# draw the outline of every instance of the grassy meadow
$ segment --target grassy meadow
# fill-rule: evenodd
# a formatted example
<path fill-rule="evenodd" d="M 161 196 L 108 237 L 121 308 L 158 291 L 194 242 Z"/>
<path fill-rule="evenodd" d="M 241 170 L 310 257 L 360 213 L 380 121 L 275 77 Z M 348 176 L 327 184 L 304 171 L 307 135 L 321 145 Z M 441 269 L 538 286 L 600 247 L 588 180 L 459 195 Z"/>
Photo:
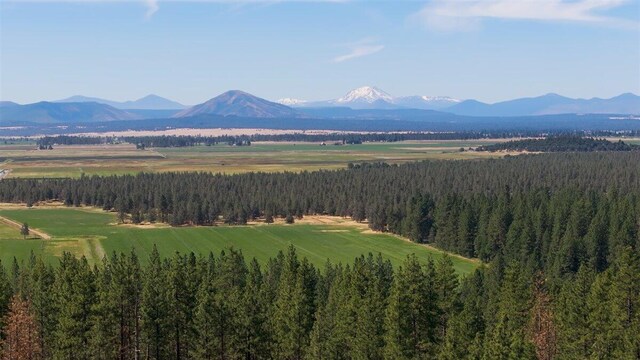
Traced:
<path fill-rule="evenodd" d="M 136 150 L 134 144 L 57 146 L 52 150 L 36 150 L 34 144 L 16 145 L 0 145 L 0 169 L 10 169 L 9 177 L 25 177 L 29 178 L 52 177 L 79 177 L 83 174 L 92 175 L 130 174 L 140 172 L 197 171 L 229 173 L 238 173 L 256 171 L 276 172 L 281 171 L 297 171 L 345 168 L 349 162 L 377 162 L 400 163 L 430 159 L 466 159 L 496 157 L 504 155 L 484 152 L 459 152 L 460 147 L 467 148 L 496 142 L 497 140 L 451 140 L 447 141 L 412 141 L 388 143 L 369 143 L 339 146 L 332 145 L 322 146 L 316 143 L 263 143 L 255 142 L 249 147 L 237 147 L 224 144 L 178 148 L 155 148 L 143 150 Z"/>
<path fill-rule="evenodd" d="M 395 265 L 401 264 L 407 254 L 414 253 L 425 261 L 430 257 L 437 259 L 444 254 L 439 250 L 413 243 L 391 235 L 367 231 L 361 226 L 345 224 L 323 225 L 297 223 L 292 225 L 279 224 L 236 226 L 194 227 L 169 227 L 165 225 L 142 227 L 117 224 L 115 214 L 89 208 L 16 208 L 0 209 L 0 216 L 22 223 L 27 222 L 31 228 L 37 229 L 51 236 L 50 240 L 29 238 L 24 240 L 18 230 L 0 222 L 0 259 L 5 264 L 11 262 L 14 256 L 20 259 L 28 259 L 31 250 L 53 264 L 64 251 L 86 256 L 91 263 L 96 263 L 105 255 L 114 252 L 129 252 L 134 248 L 144 263 L 155 243 L 163 256 L 170 256 L 177 251 L 183 253 L 192 252 L 204 255 L 233 247 L 241 250 L 248 259 L 255 257 L 262 262 L 294 244 L 300 255 L 306 257 L 315 265 L 322 267 L 328 259 L 335 263 L 351 263 L 355 257 L 371 252 L 375 255 L 380 253 Z M 478 262 L 453 256 L 454 266 L 459 273 L 466 274 L 478 266 Z"/>

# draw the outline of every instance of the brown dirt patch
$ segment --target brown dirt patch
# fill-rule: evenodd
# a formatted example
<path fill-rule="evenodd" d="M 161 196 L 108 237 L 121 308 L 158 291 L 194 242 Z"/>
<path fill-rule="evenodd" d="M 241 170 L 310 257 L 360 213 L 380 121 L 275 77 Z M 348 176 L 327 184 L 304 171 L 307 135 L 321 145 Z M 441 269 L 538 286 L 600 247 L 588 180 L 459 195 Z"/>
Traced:
<path fill-rule="evenodd" d="M 314 134 L 321 134 L 342 133 L 341 131 L 333 130 L 286 130 L 251 128 L 246 129 L 230 128 L 217 128 L 203 129 L 181 128 L 177 129 L 138 131 L 131 130 L 127 131 L 116 131 L 100 133 L 95 132 L 71 134 L 69 135 L 98 137 L 101 136 L 146 136 L 167 135 L 216 136 L 226 135 L 233 136 L 261 134 L 262 135 L 297 134 L 297 133 Z"/>
<path fill-rule="evenodd" d="M 110 223 L 107 225 L 113 226 L 124 227 L 133 228 L 144 229 L 165 228 L 172 227 L 168 224 L 162 223 L 142 223 L 138 224 L 128 223 Z"/>

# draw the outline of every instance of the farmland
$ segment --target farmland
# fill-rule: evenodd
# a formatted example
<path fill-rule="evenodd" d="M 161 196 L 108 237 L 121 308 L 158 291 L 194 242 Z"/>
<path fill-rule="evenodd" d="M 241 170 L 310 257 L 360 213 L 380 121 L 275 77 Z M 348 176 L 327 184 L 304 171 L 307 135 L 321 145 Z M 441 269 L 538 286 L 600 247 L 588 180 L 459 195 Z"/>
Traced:
<path fill-rule="evenodd" d="M 321 268 L 328 259 L 335 263 L 351 263 L 354 258 L 362 254 L 381 254 L 395 265 L 400 264 L 408 254 L 414 253 L 422 260 L 441 257 L 443 253 L 433 248 L 413 243 L 395 236 L 367 231 L 366 226 L 339 218 L 322 219 L 325 223 L 303 220 L 293 225 L 275 224 L 256 224 L 243 226 L 187 227 L 169 227 L 164 225 L 136 227 L 129 225 L 118 225 L 115 214 L 91 208 L 36 208 L 28 209 L 9 206 L 0 211 L 0 216 L 22 223 L 27 222 L 31 227 L 51 235 L 51 240 L 33 239 L 23 239 L 18 230 L 0 222 L 0 259 L 6 264 L 16 257 L 23 260 L 28 258 L 31 251 L 53 264 L 64 251 L 86 256 L 91 263 L 96 263 L 105 255 L 114 252 L 129 252 L 134 248 L 144 263 L 155 243 L 162 256 L 170 256 L 177 251 L 184 253 L 192 252 L 205 255 L 211 252 L 217 253 L 231 247 L 242 250 L 248 259 L 255 257 L 262 262 L 293 244 L 300 254 Z M 468 273 L 478 266 L 478 262 L 458 257 L 453 257 L 455 269 L 460 273 Z"/>
<path fill-rule="evenodd" d="M 250 146 L 238 147 L 221 144 L 213 146 L 203 146 L 176 148 L 157 148 L 138 150 L 131 144 L 105 145 L 83 145 L 57 146 L 52 150 L 35 150 L 34 144 L 12 145 L 0 145 L 0 169 L 10 169 L 8 177 L 38 178 L 43 177 L 79 177 L 83 174 L 94 175 L 130 174 L 140 172 L 196 171 L 230 173 L 241 173 L 255 171 L 271 172 L 280 171 L 304 171 L 345 168 L 349 162 L 375 162 L 402 163 L 430 159 L 471 159 L 503 156 L 505 153 L 487 153 L 470 151 L 460 152 L 459 149 L 494 143 L 496 140 L 449 140 L 445 141 L 412 141 L 389 143 L 367 143 L 359 145 L 323 146 L 313 143 L 254 143 Z"/>

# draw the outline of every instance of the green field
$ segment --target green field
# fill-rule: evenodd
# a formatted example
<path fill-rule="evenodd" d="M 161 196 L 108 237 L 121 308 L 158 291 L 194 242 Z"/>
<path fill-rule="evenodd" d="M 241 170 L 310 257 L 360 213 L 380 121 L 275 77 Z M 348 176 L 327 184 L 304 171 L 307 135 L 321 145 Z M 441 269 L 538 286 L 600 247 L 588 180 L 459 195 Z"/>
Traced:
<path fill-rule="evenodd" d="M 0 259 L 6 264 L 15 257 L 26 260 L 32 251 L 54 264 L 57 257 L 64 251 L 86 256 L 93 264 L 105 255 L 114 252 L 129 252 L 133 247 L 144 262 L 155 243 L 162 255 L 170 256 L 177 251 L 182 253 L 193 252 L 200 254 L 217 253 L 231 247 L 242 250 L 247 258 L 256 257 L 260 262 L 276 255 L 278 251 L 285 250 L 291 244 L 296 247 L 300 255 L 306 257 L 317 266 L 322 266 L 328 258 L 333 262 L 351 263 L 359 254 L 380 253 L 395 265 L 400 264 L 408 254 L 414 253 L 421 259 L 442 257 L 442 252 L 386 234 L 365 232 L 356 226 L 334 225 L 310 225 L 306 224 L 198 227 L 166 227 L 142 228 L 116 224 L 115 214 L 92 209 L 55 208 L 51 209 L 0 209 L 0 215 L 45 232 L 52 236 L 50 240 L 31 239 L 23 240 L 18 231 L 0 223 Z M 454 265 L 458 273 L 468 273 L 479 265 L 475 261 L 453 257 Z"/>
<path fill-rule="evenodd" d="M 222 144 L 211 146 L 201 146 L 177 148 L 161 148 L 138 150 L 132 144 L 101 145 L 56 146 L 53 150 L 36 150 L 33 145 L 0 145 L 0 169 L 10 169 L 9 177 L 78 177 L 82 174 L 93 175 L 127 174 L 140 172 L 195 171 L 230 173 L 238 173 L 256 171 L 296 171 L 345 168 L 349 162 L 377 162 L 400 163 L 430 159 L 466 159 L 496 157 L 504 155 L 495 153 L 470 151 L 460 152 L 459 149 L 494 143 L 499 140 L 450 140 L 448 141 L 412 141 L 388 143 L 371 143 L 337 146 L 333 145 L 321 146 L 316 143 L 254 143 L 250 146 L 239 147 Z"/>

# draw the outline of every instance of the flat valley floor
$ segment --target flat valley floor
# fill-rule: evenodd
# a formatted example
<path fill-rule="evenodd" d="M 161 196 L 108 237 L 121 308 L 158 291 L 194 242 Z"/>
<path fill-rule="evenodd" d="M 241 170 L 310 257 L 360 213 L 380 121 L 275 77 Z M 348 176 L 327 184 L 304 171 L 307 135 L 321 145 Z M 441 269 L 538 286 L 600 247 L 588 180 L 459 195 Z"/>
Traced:
<path fill-rule="evenodd" d="M 273 172 L 289 171 L 293 172 L 345 168 L 349 163 L 372 162 L 403 163 L 431 159 L 454 160 L 501 157 L 508 153 L 471 152 L 467 149 L 504 140 L 485 140 L 409 141 L 386 143 L 367 143 L 356 145 L 339 145 L 302 142 L 255 142 L 250 146 L 231 146 L 225 145 L 166 148 L 152 148 L 138 151 L 133 144 L 55 146 L 53 150 L 37 150 L 35 142 L 15 144 L 0 144 L 0 170 L 4 169 L 9 171 L 5 178 L 18 177 L 36 178 L 45 177 L 79 177 L 83 174 L 90 175 L 134 174 L 140 172 L 199 171 L 218 173 Z"/>

